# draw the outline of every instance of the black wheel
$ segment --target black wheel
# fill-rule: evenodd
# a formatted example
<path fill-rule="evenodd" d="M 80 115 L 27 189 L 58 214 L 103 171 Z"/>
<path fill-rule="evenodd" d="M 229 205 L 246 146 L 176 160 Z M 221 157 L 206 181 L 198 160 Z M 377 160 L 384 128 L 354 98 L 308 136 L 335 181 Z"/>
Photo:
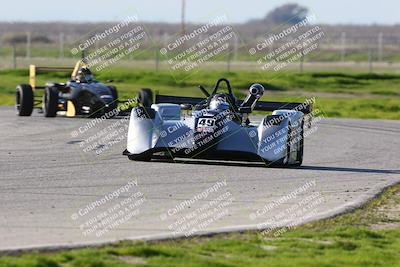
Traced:
<path fill-rule="evenodd" d="M 94 100 L 92 104 L 91 102 L 90 109 L 91 114 L 88 116 L 91 118 L 99 118 L 105 114 L 105 108 L 104 103 L 96 100 Z"/>
<path fill-rule="evenodd" d="M 264 159 L 262 159 L 264 163 L 265 163 L 268 168 L 268 166 L 279 167 L 287 167 L 291 164 L 289 164 L 290 158 L 290 150 L 292 138 L 291 136 L 292 134 L 292 128 L 289 122 L 288 126 L 288 130 L 287 137 L 285 144 L 286 148 L 286 152 L 284 157 L 275 161 L 271 162 L 267 161 Z"/>
<path fill-rule="evenodd" d="M 146 89 L 141 89 L 139 92 L 138 99 L 139 103 L 143 105 L 141 106 L 147 107 L 151 107 L 151 106 L 153 103 L 153 95 L 151 89 L 150 89 L 144 88 Z"/>
<path fill-rule="evenodd" d="M 22 116 L 29 116 L 32 114 L 34 103 L 34 94 L 31 86 L 26 84 L 21 84 L 16 87 L 16 103 L 15 108 L 16 106 L 17 115 Z"/>
<path fill-rule="evenodd" d="M 296 160 L 297 161 L 295 165 L 296 166 L 301 166 L 303 161 L 304 147 L 304 121 L 301 122 L 300 133 L 300 138 L 298 146 L 299 146 L 297 153 Z"/>
<path fill-rule="evenodd" d="M 289 122 L 288 126 L 288 130 L 286 144 L 286 154 L 284 158 L 282 160 L 282 164 L 286 166 L 288 166 L 289 165 L 290 157 L 291 142 L 292 138 L 291 139 L 292 132 L 292 128 Z"/>
<path fill-rule="evenodd" d="M 110 90 L 113 97 L 113 101 L 111 105 L 110 104 L 110 109 L 112 110 L 117 108 L 118 106 L 118 94 L 117 90 L 115 86 L 108 86 L 109 90 Z"/>
<path fill-rule="evenodd" d="M 58 105 L 58 89 L 54 87 L 46 87 L 44 92 L 42 106 L 43 104 L 43 112 L 45 117 L 55 117 L 57 113 Z"/>
<path fill-rule="evenodd" d="M 108 86 L 108 87 L 112 94 L 114 101 L 117 101 L 118 99 L 118 95 L 117 88 L 114 86 Z"/>
<path fill-rule="evenodd" d="M 147 161 L 145 162 L 151 161 L 152 155 L 152 153 L 142 153 L 144 154 L 134 155 L 130 155 L 127 157 L 131 160 L 136 161 Z"/>

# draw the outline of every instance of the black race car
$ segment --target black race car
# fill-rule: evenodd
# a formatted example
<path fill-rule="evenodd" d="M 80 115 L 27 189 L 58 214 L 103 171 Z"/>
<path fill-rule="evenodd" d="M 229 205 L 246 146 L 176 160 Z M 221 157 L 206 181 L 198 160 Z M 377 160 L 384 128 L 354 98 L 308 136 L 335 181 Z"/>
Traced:
<path fill-rule="evenodd" d="M 78 61 L 74 69 L 68 68 L 55 68 L 30 66 L 30 84 L 21 84 L 16 87 L 16 111 L 19 116 L 30 116 L 34 108 L 40 109 L 43 113 L 45 117 L 55 117 L 59 111 L 64 111 L 67 117 L 73 117 L 80 115 L 91 117 L 98 117 L 116 108 L 118 103 L 118 96 L 116 87 L 99 82 L 94 79 L 92 73 L 83 61 Z M 47 82 L 45 86 L 36 86 L 36 74 L 50 72 L 72 72 L 71 79 L 65 83 Z M 45 92 L 40 96 L 35 96 L 35 91 L 42 88 Z"/>

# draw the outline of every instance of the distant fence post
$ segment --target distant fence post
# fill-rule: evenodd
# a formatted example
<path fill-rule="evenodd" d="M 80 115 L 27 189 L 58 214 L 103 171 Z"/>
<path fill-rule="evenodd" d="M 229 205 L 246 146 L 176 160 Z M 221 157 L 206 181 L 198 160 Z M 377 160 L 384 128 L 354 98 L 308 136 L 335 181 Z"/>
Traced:
<path fill-rule="evenodd" d="M 30 59 L 31 55 L 31 33 L 29 32 L 26 33 L 27 38 L 26 47 L 26 58 L 29 59 Z"/>
<path fill-rule="evenodd" d="M 372 51 L 370 48 L 368 55 L 368 60 L 369 64 L 368 62 L 369 68 L 369 73 L 372 73 L 373 69 L 373 64 L 372 59 L 373 61 L 372 55 L 373 57 Z"/>
<path fill-rule="evenodd" d="M 237 58 L 238 54 L 239 40 L 235 32 L 234 37 L 234 53 L 233 60 L 235 61 L 239 60 Z"/>
<path fill-rule="evenodd" d="M 300 73 L 303 73 L 304 69 L 304 55 L 303 48 L 304 50 L 303 43 L 301 43 L 301 52 L 300 50 L 301 55 L 299 65 L 299 69 Z"/>
<path fill-rule="evenodd" d="M 273 38 L 268 48 L 268 52 L 270 55 L 272 51 L 273 53 L 274 47 L 274 41 Z"/>
<path fill-rule="evenodd" d="M 17 65 L 16 58 L 16 48 L 15 44 L 12 44 L 12 65 L 13 69 L 16 69 Z"/>
<path fill-rule="evenodd" d="M 60 58 L 64 58 L 64 34 L 62 31 L 59 36 L 59 56 Z"/>
<path fill-rule="evenodd" d="M 233 52 L 231 48 L 230 50 L 228 47 L 227 62 L 227 71 L 229 74 L 231 67 L 231 66 L 232 52 Z"/>
<path fill-rule="evenodd" d="M 301 53 L 300 64 L 299 68 L 300 66 L 300 73 L 303 73 L 304 71 L 304 55 L 302 51 Z"/>
<path fill-rule="evenodd" d="M 342 32 L 341 35 L 341 61 L 343 62 L 345 60 L 346 52 L 346 32 Z"/>
<path fill-rule="evenodd" d="M 381 31 L 378 35 L 378 61 L 381 62 L 383 58 L 383 34 Z"/>
<path fill-rule="evenodd" d="M 159 69 L 159 60 L 160 62 L 159 55 L 159 45 L 156 45 L 155 48 L 155 69 L 157 73 Z"/>

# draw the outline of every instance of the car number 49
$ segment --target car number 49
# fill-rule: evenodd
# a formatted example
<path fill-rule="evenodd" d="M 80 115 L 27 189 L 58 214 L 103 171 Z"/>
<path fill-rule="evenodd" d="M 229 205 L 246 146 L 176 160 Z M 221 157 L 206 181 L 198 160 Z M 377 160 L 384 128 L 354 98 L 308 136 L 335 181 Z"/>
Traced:
<path fill-rule="evenodd" d="M 207 118 L 200 118 L 198 122 L 198 127 L 211 127 L 215 125 L 215 119 Z"/>

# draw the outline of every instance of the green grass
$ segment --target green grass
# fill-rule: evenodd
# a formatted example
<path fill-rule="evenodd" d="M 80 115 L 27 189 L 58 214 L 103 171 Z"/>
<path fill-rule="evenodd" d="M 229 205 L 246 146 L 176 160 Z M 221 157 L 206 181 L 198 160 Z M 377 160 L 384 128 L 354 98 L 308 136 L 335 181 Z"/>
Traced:
<path fill-rule="evenodd" d="M 242 98 L 246 93 L 246 89 L 254 82 L 262 83 L 268 90 L 262 100 L 269 101 L 294 101 L 299 102 L 304 100 L 308 97 L 316 96 L 317 101 L 316 107 L 323 111 L 326 117 L 368 118 L 379 119 L 400 119 L 400 75 L 390 74 L 346 73 L 301 73 L 289 72 L 275 73 L 243 72 L 199 71 L 187 78 L 187 73 L 163 71 L 158 72 L 145 70 L 115 69 L 110 69 L 102 72 L 96 76 L 98 80 L 103 81 L 113 78 L 114 84 L 118 87 L 120 98 L 124 99 L 134 97 L 140 88 L 151 88 L 165 94 L 188 96 L 203 96 L 197 87 L 201 84 L 208 88 L 212 87 L 218 78 L 225 77 L 229 79 L 237 97 Z M 14 89 L 17 84 L 28 82 L 28 70 L 0 71 L 0 105 L 14 105 Z M 37 84 L 43 84 L 49 80 L 62 82 L 68 80 L 68 75 L 54 73 L 46 75 L 39 75 Z"/>
<path fill-rule="evenodd" d="M 341 55 L 341 50 L 338 48 L 321 47 L 305 57 L 305 61 L 324 62 L 339 62 L 342 60 Z M 59 45 L 60 44 L 55 43 L 51 44 L 33 44 L 31 48 L 31 57 L 45 57 L 58 58 L 60 54 Z M 364 62 L 368 62 L 370 56 L 368 47 L 361 47 L 356 49 L 346 48 L 345 61 Z M 154 60 L 156 56 L 156 53 L 160 48 L 153 46 L 148 46 L 142 47 L 139 53 L 133 53 L 131 58 L 147 60 Z M 382 60 L 388 62 L 396 62 L 400 61 L 400 57 L 397 49 L 393 50 L 387 48 L 383 54 Z M 249 54 L 247 46 L 243 46 L 238 49 L 236 56 L 236 60 L 241 61 L 254 61 L 255 57 Z M 0 57 L 12 57 L 12 47 L 9 45 L 3 45 L 0 50 Z M 64 57 L 71 58 L 75 58 L 70 51 L 77 44 L 73 43 L 69 43 L 64 45 Z M 25 44 L 16 45 L 16 56 L 25 57 L 27 52 Z M 228 56 L 232 59 L 233 57 L 233 51 L 230 51 L 230 55 L 225 52 L 218 56 L 210 60 L 214 61 L 226 61 Z M 377 53 L 373 50 L 372 59 L 377 61 Z M 176 56 L 176 54 L 170 52 L 168 58 Z M 104 43 L 97 46 L 100 47 L 106 45 Z M 164 58 L 161 54 L 159 58 Z"/>
<path fill-rule="evenodd" d="M 400 184 L 389 189 L 377 199 L 371 201 L 362 208 L 351 213 L 312 223 L 289 230 L 277 237 L 261 235 L 257 232 L 223 234 L 210 237 L 197 237 L 186 239 L 155 242 L 121 242 L 117 244 L 103 247 L 44 253 L 34 252 L 11 256 L 4 256 L 0 258 L 0 267 L 24 267 L 28 266 L 53 267 L 75 267 L 140 266 L 214 266 L 218 267 L 239 266 L 350 266 L 400 266 L 400 227 L 389 230 L 372 230 L 371 225 L 388 221 L 385 214 L 376 210 L 388 203 L 400 203 Z"/>

